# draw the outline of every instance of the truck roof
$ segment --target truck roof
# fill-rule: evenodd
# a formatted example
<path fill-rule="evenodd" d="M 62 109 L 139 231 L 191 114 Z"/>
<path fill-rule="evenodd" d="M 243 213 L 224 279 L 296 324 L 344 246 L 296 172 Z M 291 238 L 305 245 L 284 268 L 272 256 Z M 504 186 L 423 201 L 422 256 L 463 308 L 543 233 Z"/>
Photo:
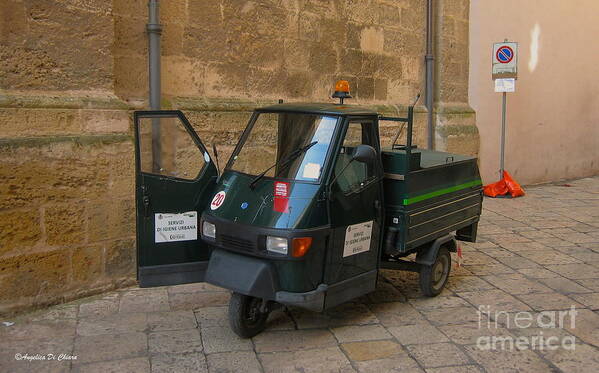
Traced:
<path fill-rule="evenodd" d="M 325 103 L 282 103 L 255 109 L 260 112 L 287 112 L 310 113 L 319 114 L 338 115 L 342 116 L 351 115 L 374 116 L 379 115 L 376 111 L 360 106 L 352 105 Z"/>

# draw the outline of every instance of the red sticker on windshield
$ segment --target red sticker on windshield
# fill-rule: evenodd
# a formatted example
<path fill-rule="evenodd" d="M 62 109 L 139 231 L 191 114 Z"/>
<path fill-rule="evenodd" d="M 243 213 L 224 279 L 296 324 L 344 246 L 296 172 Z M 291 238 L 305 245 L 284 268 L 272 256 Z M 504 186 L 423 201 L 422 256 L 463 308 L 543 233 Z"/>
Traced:
<path fill-rule="evenodd" d="M 289 188 L 290 184 L 286 182 L 275 182 L 274 187 L 274 201 L 273 210 L 277 212 L 285 213 L 289 212 L 288 209 L 288 202 Z"/>

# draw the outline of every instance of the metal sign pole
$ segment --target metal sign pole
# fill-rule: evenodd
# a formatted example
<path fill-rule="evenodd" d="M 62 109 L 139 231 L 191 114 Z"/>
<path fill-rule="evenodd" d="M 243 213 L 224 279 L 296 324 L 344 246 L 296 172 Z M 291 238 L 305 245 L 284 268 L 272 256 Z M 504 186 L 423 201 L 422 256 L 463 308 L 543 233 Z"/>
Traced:
<path fill-rule="evenodd" d="M 506 120 L 506 110 L 507 92 L 515 92 L 515 81 L 517 77 L 518 42 L 510 42 L 505 38 L 503 42 L 493 43 L 492 68 L 492 78 L 495 82 L 495 92 L 502 92 L 502 113 L 501 130 L 500 153 L 500 161 L 499 180 L 503 180 L 505 165 L 505 142 Z"/>
<path fill-rule="evenodd" d="M 502 97 L 502 122 L 501 133 L 500 156 L 500 171 L 499 180 L 503 179 L 504 168 L 505 146 L 505 140 L 506 118 L 506 96 L 507 96 L 506 92 L 503 92 Z"/>

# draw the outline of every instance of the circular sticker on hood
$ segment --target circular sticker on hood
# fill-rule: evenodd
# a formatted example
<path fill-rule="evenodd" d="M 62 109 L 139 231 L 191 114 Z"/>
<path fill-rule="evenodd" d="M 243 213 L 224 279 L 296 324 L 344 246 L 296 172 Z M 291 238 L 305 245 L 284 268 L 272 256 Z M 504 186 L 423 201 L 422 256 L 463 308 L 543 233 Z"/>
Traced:
<path fill-rule="evenodd" d="M 223 203 L 225 199 L 226 195 L 225 191 L 220 191 L 222 192 L 219 192 L 214 196 L 210 205 L 211 210 L 215 210 L 219 208 Z"/>

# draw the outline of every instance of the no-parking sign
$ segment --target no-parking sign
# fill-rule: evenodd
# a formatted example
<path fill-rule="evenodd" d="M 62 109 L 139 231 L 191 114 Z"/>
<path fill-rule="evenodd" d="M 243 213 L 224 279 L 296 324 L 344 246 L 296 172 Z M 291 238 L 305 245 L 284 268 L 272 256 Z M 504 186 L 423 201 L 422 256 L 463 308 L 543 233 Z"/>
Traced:
<path fill-rule="evenodd" d="M 498 43 L 494 43 L 493 47 L 492 74 L 493 79 L 512 78 L 517 78 L 517 65 L 518 43 L 514 42 L 502 42 Z"/>

